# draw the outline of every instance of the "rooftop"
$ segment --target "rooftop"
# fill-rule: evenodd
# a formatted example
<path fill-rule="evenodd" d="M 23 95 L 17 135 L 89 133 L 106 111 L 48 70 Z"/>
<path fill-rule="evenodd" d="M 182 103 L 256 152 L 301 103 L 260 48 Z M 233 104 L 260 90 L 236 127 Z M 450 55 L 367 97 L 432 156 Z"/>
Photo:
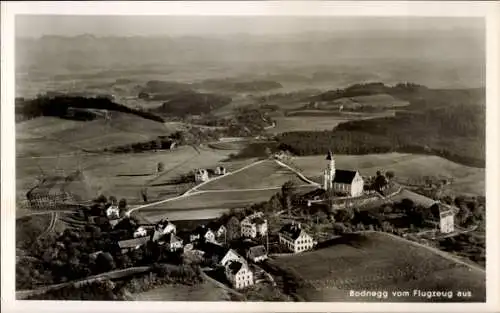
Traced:
<path fill-rule="evenodd" d="M 351 184 L 353 180 L 356 175 L 357 171 L 336 169 L 338 170 L 335 170 L 335 174 L 333 182 L 335 183 L 350 184 Z"/>
<path fill-rule="evenodd" d="M 299 225 L 297 224 L 286 224 L 281 228 L 280 233 L 281 233 L 293 239 L 294 240 L 298 238 L 302 233 L 303 231 Z"/>
<path fill-rule="evenodd" d="M 249 257 L 253 257 L 253 258 L 267 255 L 265 247 L 262 245 L 258 245 L 260 246 L 255 246 L 250 248 L 248 252 Z"/>
<path fill-rule="evenodd" d="M 148 237 L 141 237 L 137 238 L 119 241 L 118 244 L 121 249 L 126 248 L 134 248 L 138 246 L 142 245 L 148 242 L 151 239 Z"/>

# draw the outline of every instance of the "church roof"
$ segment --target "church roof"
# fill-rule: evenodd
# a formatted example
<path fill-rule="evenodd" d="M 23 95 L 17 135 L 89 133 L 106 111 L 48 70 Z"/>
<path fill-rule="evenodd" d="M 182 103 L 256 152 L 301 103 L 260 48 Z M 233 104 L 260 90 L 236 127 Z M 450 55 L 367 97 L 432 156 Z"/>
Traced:
<path fill-rule="evenodd" d="M 341 170 L 337 169 L 335 172 L 335 176 L 333 181 L 334 183 L 351 184 L 353 180 L 356 175 L 357 171 L 347 170 Z"/>

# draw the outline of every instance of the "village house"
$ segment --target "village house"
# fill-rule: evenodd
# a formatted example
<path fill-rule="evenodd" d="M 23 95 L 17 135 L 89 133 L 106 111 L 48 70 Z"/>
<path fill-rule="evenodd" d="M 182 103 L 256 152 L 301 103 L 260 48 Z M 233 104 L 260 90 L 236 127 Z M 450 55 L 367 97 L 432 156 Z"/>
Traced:
<path fill-rule="evenodd" d="M 249 286 L 254 285 L 253 274 L 246 262 L 232 261 L 225 266 L 225 273 L 228 280 L 235 289 L 241 289 Z"/>
<path fill-rule="evenodd" d="M 229 249 L 224 255 L 222 259 L 221 258 L 220 263 L 222 266 L 226 266 L 229 262 L 235 261 L 242 262 L 246 262 L 246 260 L 239 254 L 233 249 Z"/>
<path fill-rule="evenodd" d="M 175 234 L 176 232 L 176 227 L 174 224 L 167 220 L 162 220 L 156 224 L 156 229 L 163 234 L 171 233 Z"/>
<path fill-rule="evenodd" d="M 324 170 L 324 174 L 323 176 L 324 180 L 323 185 L 324 190 L 328 191 L 332 191 L 336 193 L 340 193 L 345 194 L 351 197 L 357 197 L 363 195 L 364 184 L 362 176 L 360 175 L 358 171 L 335 169 L 335 161 L 333 155 L 331 151 L 329 151 L 326 159 L 328 162 L 327 168 Z"/>
<path fill-rule="evenodd" d="M 290 251 L 297 253 L 309 250 L 314 247 L 315 243 L 312 237 L 304 231 L 299 222 L 298 224 L 292 223 L 293 224 L 288 224 L 282 227 L 278 234 L 279 236 L 279 243 L 285 247 Z"/>
<path fill-rule="evenodd" d="M 452 210 L 444 210 L 440 211 L 440 224 L 439 222 L 440 227 L 440 231 L 445 234 L 454 232 L 454 214 Z"/>
<path fill-rule="evenodd" d="M 205 169 L 197 169 L 194 173 L 196 183 L 197 182 L 203 182 L 208 181 L 209 177 L 208 175 L 208 171 Z"/>
<path fill-rule="evenodd" d="M 249 248 L 247 254 L 247 259 L 248 259 L 256 263 L 264 260 L 268 258 L 266 249 L 263 245 L 259 245 Z"/>
<path fill-rule="evenodd" d="M 216 243 L 217 243 L 216 238 L 216 234 L 209 228 L 204 225 L 197 227 L 194 233 L 192 238 L 195 240 L 201 240 L 202 238 L 209 242 Z"/>
<path fill-rule="evenodd" d="M 227 172 L 225 167 L 221 166 L 217 166 L 214 171 L 215 175 L 225 175 L 226 173 Z"/>
<path fill-rule="evenodd" d="M 136 231 L 134 232 L 133 236 L 134 238 L 143 237 L 147 236 L 147 231 L 144 227 L 140 226 L 142 227 L 138 227 Z"/>
<path fill-rule="evenodd" d="M 121 218 L 120 217 L 120 211 L 118 207 L 119 206 L 114 205 L 110 205 L 106 210 L 106 216 L 109 220 L 113 220 Z"/>
<path fill-rule="evenodd" d="M 207 226 L 207 228 L 211 230 L 214 234 L 215 236 L 215 240 L 218 242 L 224 242 L 226 241 L 226 237 L 227 231 L 226 227 L 222 224 L 218 222 L 210 222 Z"/>
<path fill-rule="evenodd" d="M 168 233 L 161 236 L 161 237 L 156 240 L 157 241 L 159 245 L 165 245 L 169 251 L 175 251 L 179 250 L 183 248 L 183 240 L 172 233 Z"/>
<path fill-rule="evenodd" d="M 263 217 L 263 212 L 259 212 L 246 217 L 242 220 L 240 224 L 241 230 L 241 235 L 244 237 L 255 238 L 259 236 L 263 236 L 267 235 L 268 227 L 267 221 Z"/>
<path fill-rule="evenodd" d="M 142 237 L 125 240 L 119 241 L 118 244 L 119 248 L 120 248 L 122 253 L 126 253 L 129 251 L 134 250 L 139 248 L 150 240 L 150 238 L 146 236 L 147 237 Z"/>

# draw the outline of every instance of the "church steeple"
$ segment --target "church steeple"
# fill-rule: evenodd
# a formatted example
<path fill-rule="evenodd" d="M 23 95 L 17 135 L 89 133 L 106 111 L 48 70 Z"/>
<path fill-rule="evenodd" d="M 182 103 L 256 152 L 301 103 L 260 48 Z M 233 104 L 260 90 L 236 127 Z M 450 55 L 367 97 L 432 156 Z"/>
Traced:
<path fill-rule="evenodd" d="M 333 155 L 331 151 L 332 150 L 329 150 L 327 155 L 326 160 L 330 160 L 329 161 L 333 160 Z"/>
<path fill-rule="evenodd" d="M 329 161 L 327 167 L 324 172 L 324 189 L 327 190 L 331 190 L 333 186 L 333 182 L 335 175 L 335 161 L 333 155 L 333 154 L 330 149 L 326 157 L 326 160 Z"/>

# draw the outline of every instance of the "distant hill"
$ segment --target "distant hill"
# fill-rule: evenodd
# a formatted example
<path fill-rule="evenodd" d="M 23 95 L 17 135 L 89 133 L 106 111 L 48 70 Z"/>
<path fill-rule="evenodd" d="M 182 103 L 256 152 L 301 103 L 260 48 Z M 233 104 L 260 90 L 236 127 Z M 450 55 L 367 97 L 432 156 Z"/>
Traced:
<path fill-rule="evenodd" d="M 228 78 L 224 79 L 210 79 L 194 84 L 194 88 L 209 90 L 213 91 L 228 92 L 252 92 L 265 91 L 282 88 L 283 86 L 279 83 L 275 81 L 271 80 L 243 80 Z"/>
<path fill-rule="evenodd" d="M 376 83 L 367 85 L 357 85 L 353 87 L 321 95 L 333 100 L 342 98 L 344 94 L 357 95 L 376 94 L 382 92 L 391 94 L 398 98 L 409 101 L 410 105 L 396 112 L 395 117 L 388 117 L 354 121 L 339 124 L 333 131 L 319 132 L 311 131 L 283 133 L 279 137 L 280 147 L 300 155 L 322 154 L 332 148 L 335 153 L 356 154 L 394 152 L 419 153 L 439 155 L 450 160 L 470 166 L 485 167 L 485 91 L 480 89 L 446 90 L 429 89 L 425 87 L 411 84 L 401 84 L 391 87 Z"/>

